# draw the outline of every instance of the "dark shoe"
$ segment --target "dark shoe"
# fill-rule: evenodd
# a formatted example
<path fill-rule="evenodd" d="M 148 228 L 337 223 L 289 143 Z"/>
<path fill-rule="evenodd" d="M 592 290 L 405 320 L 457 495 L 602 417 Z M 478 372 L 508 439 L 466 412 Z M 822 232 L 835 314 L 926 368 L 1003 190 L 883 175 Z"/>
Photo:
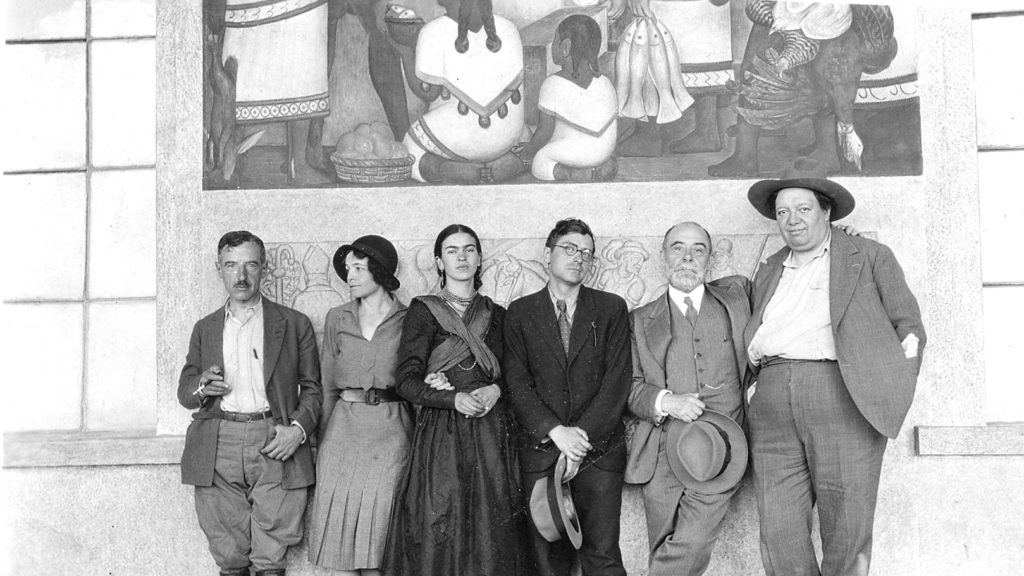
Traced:
<path fill-rule="evenodd" d="M 248 566 L 243 568 L 220 569 L 219 576 L 250 576 L 250 570 Z"/>
<path fill-rule="evenodd" d="M 285 569 L 270 569 L 266 570 L 261 570 L 255 571 L 255 576 L 285 576 Z"/>

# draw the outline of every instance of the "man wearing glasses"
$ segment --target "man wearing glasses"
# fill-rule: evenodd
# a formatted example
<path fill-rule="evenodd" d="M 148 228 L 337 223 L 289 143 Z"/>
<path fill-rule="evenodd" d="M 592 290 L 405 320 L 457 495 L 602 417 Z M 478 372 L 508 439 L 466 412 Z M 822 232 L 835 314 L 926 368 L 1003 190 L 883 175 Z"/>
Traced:
<path fill-rule="evenodd" d="M 519 448 L 527 495 L 538 480 L 550 475 L 561 455 L 568 461 L 562 481 L 572 479 L 572 489 L 582 533 L 579 559 L 584 575 L 625 576 L 619 544 L 619 520 L 626 453 L 622 414 L 630 391 L 631 363 L 627 306 L 620 296 L 582 286 L 594 260 L 594 235 L 586 223 L 577 219 L 560 220 L 546 239 L 544 257 L 550 278 L 545 289 L 512 302 L 505 317 L 503 370 L 511 404 L 520 424 Z M 536 566 L 532 573 L 547 576 L 568 576 L 574 550 L 567 540 L 547 542 L 531 523 L 531 545 Z"/>

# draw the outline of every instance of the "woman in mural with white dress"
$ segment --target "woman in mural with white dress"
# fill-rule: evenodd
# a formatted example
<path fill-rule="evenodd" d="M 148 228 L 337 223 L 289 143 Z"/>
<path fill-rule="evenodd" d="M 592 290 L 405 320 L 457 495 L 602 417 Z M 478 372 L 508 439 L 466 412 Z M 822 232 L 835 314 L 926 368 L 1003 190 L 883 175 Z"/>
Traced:
<path fill-rule="evenodd" d="M 510 21 L 493 14 L 491 0 L 438 0 L 448 13 L 426 24 L 419 33 L 416 48 L 415 75 L 424 85 L 421 95 L 432 101 L 429 110 L 413 124 L 403 142 L 415 159 L 412 172 L 414 178 L 422 182 L 479 183 L 507 180 L 524 171 L 526 166 L 521 158 L 512 152 L 513 147 L 524 139 L 525 121 L 522 85 L 524 76 L 522 43 L 517 28 Z"/>

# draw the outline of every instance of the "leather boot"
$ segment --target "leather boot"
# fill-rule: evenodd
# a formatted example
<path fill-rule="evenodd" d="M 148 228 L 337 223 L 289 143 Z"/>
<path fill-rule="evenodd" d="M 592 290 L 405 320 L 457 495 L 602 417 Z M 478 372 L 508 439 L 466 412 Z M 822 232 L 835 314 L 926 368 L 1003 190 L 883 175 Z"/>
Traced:
<path fill-rule="evenodd" d="M 255 576 L 285 576 L 286 570 L 282 568 L 283 569 L 275 569 L 259 570 L 255 571 Z"/>
<path fill-rule="evenodd" d="M 250 570 L 248 566 L 241 568 L 235 568 L 227 569 L 221 568 L 219 572 L 219 576 L 250 576 Z"/>

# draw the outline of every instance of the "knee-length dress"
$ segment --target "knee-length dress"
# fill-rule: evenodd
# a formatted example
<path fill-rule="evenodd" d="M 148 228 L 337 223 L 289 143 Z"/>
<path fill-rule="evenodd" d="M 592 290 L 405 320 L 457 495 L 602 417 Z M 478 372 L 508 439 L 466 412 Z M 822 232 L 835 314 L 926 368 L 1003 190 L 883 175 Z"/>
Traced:
<path fill-rule="evenodd" d="M 309 559 L 316 565 L 338 570 L 377 569 L 381 567 L 393 505 L 394 490 L 406 465 L 413 428 L 413 414 L 407 402 L 382 402 L 376 405 L 344 401 L 339 398 L 343 389 L 394 389 L 394 372 L 402 325 L 407 309 L 397 298 L 390 310 L 369 341 L 362 336 L 359 326 L 357 300 L 335 308 L 328 313 L 325 324 L 323 360 L 324 409 L 321 418 L 314 503 L 309 523 Z"/>
<path fill-rule="evenodd" d="M 409 466 L 396 495 L 396 507 L 389 536 L 385 570 L 391 576 L 471 575 L 478 576 L 526 575 L 525 510 L 514 437 L 514 420 L 503 396 L 483 418 L 468 418 L 454 410 L 454 399 L 457 392 L 470 392 L 500 380 L 500 368 L 492 375 L 472 353 L 447 370 L 443 370 L 455 391 L 431 390 L 422 380 L 436 360 L 435 350 L 457 336 L 445 329 L 421 298 L 413 300 L 406 315 L 396 376 L 399 393 L 419 406 Z M 505 310 L 486 297 L 477 295 L 462 319 L 452 313 L 455 322 L 465 322 L 466 330 L 477 331 L 477 345 L 488 349 L 495 365 L 501 358 L 501 326 Z M 484 323 L 480 315 L 490 315 Z"/>

